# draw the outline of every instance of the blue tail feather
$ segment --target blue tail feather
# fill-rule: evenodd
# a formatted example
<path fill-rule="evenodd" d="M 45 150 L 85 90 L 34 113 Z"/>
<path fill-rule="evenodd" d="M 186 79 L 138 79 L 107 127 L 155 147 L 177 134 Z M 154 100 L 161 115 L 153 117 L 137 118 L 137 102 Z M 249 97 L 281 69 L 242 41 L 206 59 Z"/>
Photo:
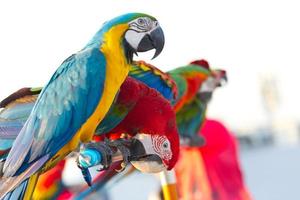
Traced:
<path fill-rule="evenodd" d="M 27 180 L 23 181 L 19 186 L 12 191 L 5 195 L 6 196 L 2 199 L 5 200 L 20 200 L 24 198 L 26 190 L 29 180 L 28 178 Z"/>

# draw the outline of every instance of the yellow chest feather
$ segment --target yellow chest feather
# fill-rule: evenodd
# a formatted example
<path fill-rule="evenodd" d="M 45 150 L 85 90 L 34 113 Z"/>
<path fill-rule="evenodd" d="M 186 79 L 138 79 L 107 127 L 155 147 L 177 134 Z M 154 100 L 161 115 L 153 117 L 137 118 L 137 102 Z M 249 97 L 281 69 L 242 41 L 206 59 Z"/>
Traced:
<path fill-rule="evenodd" d="M 120 38 L 128 27 L 128 25 L 118 25 L 108 31 L 104 36 L 103 44 L 101 45 L 100 50 L 104 55 L 106 60 L 106 73 L 104 86 L 102 96 L 95 110 L 86 122 L 82 125 L 80 129 L 75 135 L 70 142 L 63 147 L 54 157 L 56 157 L 57 161 L 64 157 L 72 151 L 77 148 L 80 142 L 87 142 L 91 141 L 98 124 L 103 120 L 113 102 L 114 98 L 120 87 L 126 78 L 128 74 L 130 67 L 124 55 L 123 49 L 121 47 Z M 51 165 L 56 161 L 52 160 Z"/>

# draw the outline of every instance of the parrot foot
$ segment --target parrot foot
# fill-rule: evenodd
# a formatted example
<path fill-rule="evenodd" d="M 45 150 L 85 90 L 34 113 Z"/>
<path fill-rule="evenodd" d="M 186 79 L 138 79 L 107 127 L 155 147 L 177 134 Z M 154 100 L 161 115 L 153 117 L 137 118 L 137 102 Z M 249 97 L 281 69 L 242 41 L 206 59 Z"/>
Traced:
<path fill-rule="evenodd" d="M 130 149 L 129 149 L 131 144 L 132 144 L 131 140 L 128 140 L 126 139 L 121 138 L 113 141 L 108 141 L 108 145 L 116 149 L 117 152 L 119 150 L 121 153 L 123 158 L 123 162 L 121 164 L 121 168 L 116 170 L 118 172 L 123 172 L 127 165 L 128 165 L 130 156 L 131 156 Z"/>
<path fill-rule="evenodd" d="M 76 161 L 78 166 L 82 173 L 84 179 L 90 187 L 92 183 L 92 178 L 90 173 L 88 168 L 98 165 L 102 166 L 100 171 L 107 169 L 108 169 L 112 162 L 112 158 L 113 152 L 111 148 L 104 142 L 95 143 L 91 142 L 92 143 L 85 144 L 82 149 L 81 149 Z"/>
<path fill-rule="evenodd" d="M 115 171 L 119 173 L 125 170 L 125 169 L 127 165 L 127 163 L 126 165 L 123 161 L 120 165 L 121 165 L 121 168 L 119 169 L 115 169 Z"/>

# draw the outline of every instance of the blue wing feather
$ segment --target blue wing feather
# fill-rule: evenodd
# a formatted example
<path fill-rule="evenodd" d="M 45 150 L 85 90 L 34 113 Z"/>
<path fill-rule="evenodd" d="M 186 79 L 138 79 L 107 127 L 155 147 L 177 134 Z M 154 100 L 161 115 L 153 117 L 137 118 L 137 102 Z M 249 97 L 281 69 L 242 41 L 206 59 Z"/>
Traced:
<path fill-rule="evenodd" d="M 104 55 L 97 49 L 85 49 L 85 50 L 71 56 L 60 66 L 47 85 L 42 91 L 27 121 L 18 136 L 8 156 L 4 166 L 4 176 L 11 176 L 20 174 L 34 162 L 47 154 L 50 158 L 58 152 L 63 146 L 69 142 L 82 125 L 94 111 L 102 95 L 105 78 L 105 68 L 106 64 Z"/>
<path fill-rule="evenodd" d="M 37 95 L 31 95 L 19 96 L 16 98 L 12 99 L 11 96 L 16 96 L 14 92 L 13 94 L 9 96 L 6 100 L 10 98 L 11 98 L 10 102 L 6 101 L 6 106 L 0 110 L 0 160 L 2 160 L 6 159 L 8 152 L 12 146 L 13 143 L 15 139 L 18 135 L 23 126 L 31 112 L 32 109 L 35 101 L 37 97 Z M 22 90 L 22 89 L 18 91 L 18 92 Z"/>
<path fill-rule="evenodd" d="M 147 85 L 147 86 L 155 89 L 159 92 L 167 99 L 171 101 L 172 101 L 174 97 L 177 94 L 174 94 L 174 88 L 171 88 L 176 85 L 170 85 L 170 83 L 168 83 L 168 80 L 164 79 L 164 76 L 168 76 L 168 75 L 151 65 L 147 64 L 143 62 L 135 62 L 137 63 L 133 64 L 130 70 L 129 76 L 130 76 L 142 82 Z M 142 65 L 143 67 L 139 66 Z"/>
<path fill-rule="evenodd" d="M 197 136 L 204 120 L 206 109 L 206 105 L 202 103 L 201 102 L 198 98 L 194 98 L 189 104 L 183 106 L 176 114 L 176 118 L 178 130 L 181 137 L 185 137 L 194 138 L 196 134 Z"/>

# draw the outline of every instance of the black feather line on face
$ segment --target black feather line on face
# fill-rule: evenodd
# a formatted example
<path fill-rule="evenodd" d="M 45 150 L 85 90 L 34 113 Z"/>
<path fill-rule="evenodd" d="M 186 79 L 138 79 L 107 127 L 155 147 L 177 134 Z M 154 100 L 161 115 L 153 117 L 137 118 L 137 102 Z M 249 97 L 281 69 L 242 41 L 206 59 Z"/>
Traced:
<path fill-rule="evenodd" d="M 133 55 L 136 54 L 136 50 L 133 48 L 131 46 L 126 40 L 125 38 L 123 41 L 124 52 L 125 51 L 124 53 L 128 63 L 131 64 L 133 63 Z"/>

